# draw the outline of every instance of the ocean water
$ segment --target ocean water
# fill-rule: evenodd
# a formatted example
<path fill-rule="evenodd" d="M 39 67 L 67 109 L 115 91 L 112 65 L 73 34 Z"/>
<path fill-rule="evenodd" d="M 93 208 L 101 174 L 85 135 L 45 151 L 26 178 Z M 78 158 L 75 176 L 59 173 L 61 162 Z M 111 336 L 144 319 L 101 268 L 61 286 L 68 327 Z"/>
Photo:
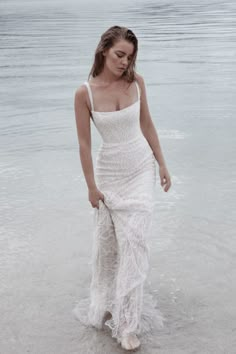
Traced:
<path fill-rule="evenodd" d="M 78 299 L 87 295 L 90 278 L 89 264 L 92 241 L 92 227 L 93 209 L 89 203 L 87 189 L 80 162 L 74 112 L 74 92 L 86 80 L 93 61 L 93 55 L 102 33 L 109 27 L 116 24 L 130 27 L 139 39 L 137 70 L 145 79 L 150 113 L 157 130 L 165 160 L 172 179 L 171 189 L 166 194 L 158 183 L 155 196 L 156 206 L 150 242 L 152 247 L 148 282 L 167 321 L 165 328 L 147 341 L 143 340 L 142 353 L 190 354 L 197 353 L 232 354 L 235 350 L 236 311 L 235 258 L 235 234 L 236 220 L 235 205 L 236 163 L 235 122 L 236 104 L 236 47 L 235 42 L 236 6 L 234 1 L 209 0 L 125 1 L 60 1 L 10 0 L 0 2 L 0 102 L 0 206 L 1 210 L 0 241 L 0 353 L 58 353 L 122 353 L 121 349 L 106 334 L 83 330 L 72 317 L 71 310 Z M 94 158 L 102 140 L 92 124 L 92 151 Z"/>

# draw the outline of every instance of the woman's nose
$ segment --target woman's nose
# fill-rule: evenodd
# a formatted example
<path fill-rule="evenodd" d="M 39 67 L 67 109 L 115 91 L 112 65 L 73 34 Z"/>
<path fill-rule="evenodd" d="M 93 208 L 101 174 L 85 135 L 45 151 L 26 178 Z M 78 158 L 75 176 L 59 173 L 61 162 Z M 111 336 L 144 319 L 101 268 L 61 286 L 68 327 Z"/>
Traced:
<path fill-rule="evenodd" d="M 122 65 L 127 66 L 128 62 L 129 61 L 125 58 L 122 58 Z"/>

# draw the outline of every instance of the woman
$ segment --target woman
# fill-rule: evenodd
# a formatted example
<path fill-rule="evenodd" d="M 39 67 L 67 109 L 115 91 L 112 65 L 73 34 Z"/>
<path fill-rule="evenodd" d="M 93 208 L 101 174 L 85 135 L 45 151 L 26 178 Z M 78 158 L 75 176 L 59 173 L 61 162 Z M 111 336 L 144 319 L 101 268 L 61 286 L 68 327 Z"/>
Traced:
<path fill-rule="evenodd" d="M 98 328 L 105 324 L 112 330 L 112 335 L 123 348 L 129 350 L 136 349 L 141 345 L 138 336 L 142 328 L 141 319 L 144 281 L 147 275 L 149 250 L 147 243 L 147 235 L 151 225 L 154 202 L 153 197 L 154 188 L 156 183 L 156 170 L 155 161 L 158 161 L 160 180 L 165 192 L 169 191 L 171 180 L 163 156 L 156 131 L 149 112 L 144 81 L 143 77 L 135 72 L 135 65 L 138 48 L 138 40 L 130 29 L 118 26 L 113 26 L 103 33 L 97 48 L 93 65 L 89 75 L 90 80 L 86 82 L 77 89 L 75 95 L 75 112 L 81 162 L 88 189 L 88 198 L 94 210 L 94 237 L 92 262 L 93 266 L 88 315 L 89 323 Z M 96 168 L 94 174 L 91 150 L 90 116 L 103 140 L 96 159 Z"/>

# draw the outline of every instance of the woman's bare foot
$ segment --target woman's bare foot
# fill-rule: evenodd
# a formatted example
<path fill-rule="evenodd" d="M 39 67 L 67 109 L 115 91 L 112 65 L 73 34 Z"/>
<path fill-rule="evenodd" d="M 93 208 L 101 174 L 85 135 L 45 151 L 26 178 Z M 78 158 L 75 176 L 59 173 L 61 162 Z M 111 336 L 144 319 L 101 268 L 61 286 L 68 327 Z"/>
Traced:
<path fill-rule="evenodd" d="M 121 347 L 124 349 L 128 350 L 132 350 L 137 349 L 140 345 L 141 344 L 136 334 L 128 334 L 123 337 L 122 336 L 121 343 Z"/>
<path fill-rule="evenodd" d="M 107 312 L 104 314 L 103 320 L 103 324 L 108 320 L 112 318 L 112 316 L 110 312 L 109 311 L 105 311 Z"/>

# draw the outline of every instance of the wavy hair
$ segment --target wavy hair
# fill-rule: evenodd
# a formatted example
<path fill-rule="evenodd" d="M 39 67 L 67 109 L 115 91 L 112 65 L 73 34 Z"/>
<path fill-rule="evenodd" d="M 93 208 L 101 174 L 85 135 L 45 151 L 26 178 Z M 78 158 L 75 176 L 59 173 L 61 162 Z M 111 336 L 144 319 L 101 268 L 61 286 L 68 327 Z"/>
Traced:
<path fill-rule="evenodd" d="M 96 49 L 94 57 L 94 61 L 91 69 L 89 73 L 88 80 L 90 76 L 95 77 L 100 74 L 104 67 L 104 63 L 105 59 L 103 52 L 104 51 L 111 48 L 116 42 L 122 39 L 132 43 L 134 46 L 134 52 L 131 60 L 129 64 L 127 69 L 124 71 L 122 75 L 127 82 L 133 82 L 135 78 L 136 61 L 138 49 L 138 39 L 132 31 L 126 27 L 116 26 L 112 26 L 103 33 Z"/>

